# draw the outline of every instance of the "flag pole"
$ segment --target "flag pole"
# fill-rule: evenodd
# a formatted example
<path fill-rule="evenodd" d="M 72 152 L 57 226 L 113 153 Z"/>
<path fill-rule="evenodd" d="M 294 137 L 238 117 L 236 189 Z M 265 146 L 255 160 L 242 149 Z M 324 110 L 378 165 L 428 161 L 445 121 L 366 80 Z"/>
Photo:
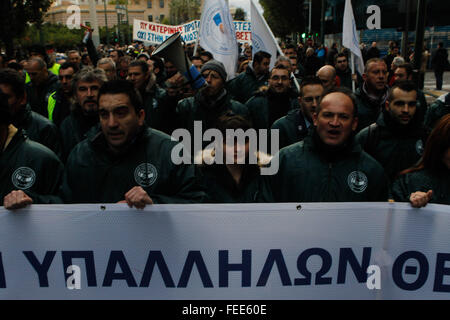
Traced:
<path fill-rule="evenodd" d="M 350 51 L 351 57 L 351 62 L 352 78 L 352 90 L 354 94 L 356 90 L 355 85 L 355 78 L 354 80 L 353 76 L 355 73 L 355 65 L 354 56 L 353 52 Z"/>

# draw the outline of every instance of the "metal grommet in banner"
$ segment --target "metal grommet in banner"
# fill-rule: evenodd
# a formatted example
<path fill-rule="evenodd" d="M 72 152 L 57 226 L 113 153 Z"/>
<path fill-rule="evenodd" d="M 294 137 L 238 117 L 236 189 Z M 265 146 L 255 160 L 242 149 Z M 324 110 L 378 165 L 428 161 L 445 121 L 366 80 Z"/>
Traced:
<path fill-rule="evenodd" d="M 106 209 L 106 206 L 102 205 L 101 207 L 100 205 L 100 209 L 103 211 L 107 210 Z"/>
<path fill-rule="evenodd" d="M 302 208 L 302 206 L 301 205 L 297 205 L 296 208 L 297 210 L 301 210 Z"/>

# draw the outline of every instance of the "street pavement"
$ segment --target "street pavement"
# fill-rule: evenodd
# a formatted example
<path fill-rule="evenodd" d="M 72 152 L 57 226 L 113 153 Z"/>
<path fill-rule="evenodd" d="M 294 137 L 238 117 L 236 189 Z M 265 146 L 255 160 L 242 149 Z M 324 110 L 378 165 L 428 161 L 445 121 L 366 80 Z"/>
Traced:
<path fill-rule="evenodd" d="M 445 72 L 444 75 L 443 87 L 442 90 L 436 90 L 436 82 L 435 78 L 434 73 L 433 71 L 428 71 L 425 76 L 424 91 L 427 101 L 428 104 L 432 103 L 435 99 L 449 92 L 450 92 L 450 72 Z"/>

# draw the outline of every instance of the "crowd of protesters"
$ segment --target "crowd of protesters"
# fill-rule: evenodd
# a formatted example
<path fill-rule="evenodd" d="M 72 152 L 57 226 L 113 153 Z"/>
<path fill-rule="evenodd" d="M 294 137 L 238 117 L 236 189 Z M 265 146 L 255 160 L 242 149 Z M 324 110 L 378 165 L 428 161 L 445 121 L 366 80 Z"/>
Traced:
<path fill-rule="evenodd" d="M 89 38 L 84 49 L 55 54 L 40 46 L 32 46 L 25 60 L 0 56 L 0 203 L 9 209 L 17 209 L 33 203 L 107 203 L 126 202 L 131 207 L 141 208 L 154 203 L 201 203 L 359 201 L 408 201 L 417 208 L 430 203 L 450 204 L 450 92 L 428 105 L 423 90 L 423 68 L 415 78 L 412 65 L 413 52 L 404 60 L 396 43 L 391 43 L 388 54 L 382 58 L 376 43 L 363 50 L 365 65 L 364 74 L 353 74 L 349 65 L 349 51 L 334 44 L 329 48 L 308 41 L 299 45 L 282 44 L 284 56 L 274 57 L 262 50 L 253 54 L 251 45 L 242 45 L 236 67 L 238 74 L 230 80 L 224 66 L 212 54 L 193 44 L 185 46 L 185 53 L 205 79 L 205 86 L 195 90 L 189 81 L 178 72 L 174 63 L 152 54 L 156 47 L 136 43 L 126 47 L 100 45 L 97 49 Z M 186 159 L 197 159 L 180 163 L 173 162 L 173 152 L 180 146 L 171 135 L 177 129 L 186 129 L 193 139 L 199 120 L 203 131 L 216 128 L 225 137 L 216 147 L 181 155 Z M 280 151 L 251 149 L 249 140 L 239 145 L 226 139 L 228 130 L 247 129 L 278 130 Z M 447 51 L 441 45 L 431 57 L 438 89 L 442 89 L 442 74 L 448 67 Z M 260 173 L 275 161 L 279 167 L 276 173 L 265 176 Z M 422 65 L 426 65 L 430 54 L 424 50 Z M 234 155 L 231 163 L 223 161 L 226 154 Z M 249 163 L 252 156 L 256 157 L 258 163 Z M 271 61 L 275 61 L 275 67 L 270 68 Z M 191 145 L 195 141 L 181 141 Z"/>

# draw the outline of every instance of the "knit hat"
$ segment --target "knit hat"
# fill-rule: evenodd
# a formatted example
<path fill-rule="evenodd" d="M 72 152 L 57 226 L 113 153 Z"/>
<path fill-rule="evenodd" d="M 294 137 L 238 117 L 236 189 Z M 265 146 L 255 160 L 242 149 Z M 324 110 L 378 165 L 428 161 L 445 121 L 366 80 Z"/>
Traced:
<path fill-rule="evenodd" d="M 201 73 L 202 73 L 207 70 L 211 70 L 215 71 L 220 75 L 224 82 L 226 82 L 227 78 L 227 73 L 224 66 L 220 61 L 215 60 L 211 60 L 204 64 L 201 69 Z"/>

